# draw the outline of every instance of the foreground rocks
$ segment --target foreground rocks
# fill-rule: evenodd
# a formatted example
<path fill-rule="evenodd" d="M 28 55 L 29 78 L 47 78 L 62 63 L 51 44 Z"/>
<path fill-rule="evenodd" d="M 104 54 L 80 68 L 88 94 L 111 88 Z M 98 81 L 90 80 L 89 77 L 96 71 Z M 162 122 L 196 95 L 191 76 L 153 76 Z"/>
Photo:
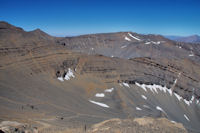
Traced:
<path fill-rule="evenodd" d="M 31 126 L 27 124 L 21 123 L 14 121 L 2 121 L 0 124 L 0 133 L 38 133 L 37 127 L 31 127 Z"/>
<path fill-rule="evenodd" d="M 115 119 L 107 120 L 103 122 L 96 124 L 95 124 L 89 132 L 94 133 L 146 133 L 144 132 L 153 133 L 167 133 L 171 132 L 176 133 L 187 133 L 187 131 L 183 126 L 182 124 L 172 122 L 165 118 L 159 118 L 155 119 L 155 118 L 145 117 L 147 118 L 124 119 L 124 120 L 119 119 Z"/>

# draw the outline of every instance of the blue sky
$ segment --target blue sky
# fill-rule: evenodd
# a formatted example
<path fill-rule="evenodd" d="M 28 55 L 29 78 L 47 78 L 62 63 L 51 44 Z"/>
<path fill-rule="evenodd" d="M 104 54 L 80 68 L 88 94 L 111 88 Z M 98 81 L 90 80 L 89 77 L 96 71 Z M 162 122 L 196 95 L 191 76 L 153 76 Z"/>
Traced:
<path fill-rule="evenodd" d="M 196 34 L 200 35 L 200 0 L 0 0 L 0 20 L 6 21 L 12 24 L 23 28 L 24 30 L 29 31 L 38 28 L 52 35 L 59 36 L 66 36 L 83 34 L 94 33 L 112 32 L 125 31 L 130 31 L 147 34 L 151 33 L 155 34 L 172 35 L 180 35 L 184 36 Z"/>

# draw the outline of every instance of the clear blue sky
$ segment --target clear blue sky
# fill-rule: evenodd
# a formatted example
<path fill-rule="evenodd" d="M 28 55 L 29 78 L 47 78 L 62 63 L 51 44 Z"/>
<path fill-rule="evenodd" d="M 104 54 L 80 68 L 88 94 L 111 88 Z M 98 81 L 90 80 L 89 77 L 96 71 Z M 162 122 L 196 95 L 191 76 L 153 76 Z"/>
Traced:
<path fill-rule="evenodd" d="M 0 0 L 0 20 L 6 21 L 14 25 L 21 27 L 27 31 L 33 30 L 39 28 L 44 31 L 52 35 L 61 36 L 74 35 L 92 33 L 112 32 L 123 31 L 130 31 L 147 34 L 151 33 L 167 35 L 185 35 L 200 34 L 200 0 Z"/>

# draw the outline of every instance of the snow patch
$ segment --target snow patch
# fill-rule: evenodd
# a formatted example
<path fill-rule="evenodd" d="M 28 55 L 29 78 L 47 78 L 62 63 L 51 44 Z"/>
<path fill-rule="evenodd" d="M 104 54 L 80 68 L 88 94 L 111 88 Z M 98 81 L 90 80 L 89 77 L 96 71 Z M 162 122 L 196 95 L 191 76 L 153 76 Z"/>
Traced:
<path fill-rule="evenodd" d="M 151 43 L 158 45 L 161 43 L 160 41 L 154 42 L 155 41 L 151 41 Z"/>
<path fill-rule="evenodd" d="M 195 100 L 194 99 L 194 95 L 192 95 L 191 101 Z"/>
<path fill-rule="evenodd" d="M 148 44 L 147 45 L 151 43 L 152 42 L 147 42 L 144 44 Z"/>
<path fill-rule="evenodd" d="M 159 90 L 164 92 L 164 93 L 168 92 L 172 97 L 172 93 L 171 89 L 169 89 L 165 86 L 163 87 L 160 85 L 153 84 L 153 85 L 140 84 L 136 82 L 135 85 L 139 86 L 140 87 L 146 91 L 148 90 L 146 89 L 150 89 L 153 93 L 157 93 L 158 94 L 157 88 L 158 90 L 159 88 Z"/>
<path fill-rule="evenodd" d="M 190 57 L 194 56 L 193 50 L 192 52 L 191 50 L 189 55 Z"/>
<path fill-rule="evenodd" d="M 130 33 L 128 33 L 129 36 L 136 40 L 140 41 L 140 39 L 134 36 Z"/>
<path fill-rule="evenodd" d="M 130 41 L 132 40 L 127 37 L 125 37 L 125 40 Z"/>
<path fill-rule="evenodd" d="M 136 110 L 143 110 L 141 108 L 137 107 L 136 106 Z"/>
<path fill-rule="evenodd" d="M 140 96 L 144 99 L 147 100 L 147 97 L 143 95 Z"/>
<path fill-rule="evenodd" d="M 172 123 L 177 123 L 175 121 L 171 120 Z"/>
<path fill-rule="evenodd" d="M 142 106 L 145 108 L 151 108 L 149 106 L 145 105 Z"/>
<path fill-rule="evenodd" d="M 188 121 L 190 121 L 188 117 L 184 114 L 185 119 Z"/>
<path fill-rule="evenodd" d="M 199 102 L 199 100 L 196 100 L 196 104 L 200 103 Z"/>
<path fill-rule="evenodd" d="M 179 101 L 183 98 L 179 95 L 175 93 L 174 94 Z"/>
<path fill-rule="evenodd" d="M 111 92 L 115 89 L 113 88 L 109 89 L 107 89 L 103 92 Z"/>
<path fill-rule="evenodd" d="M 58 77 L 57 79 L 63 82 L 64 81 L 63 77 Z"/>
<path fill-rule="evenodd" d="M 130 88 L 129 84 L 124 82 L 122 84 L 125 86 Z"/>
<path fill-rule="evenodd" d="M 167 88 L 166 86 L 162 87 L 163 86 L 157 85 L 156 84 L 150 85 L 142 84 L 135 82 L 135 86 L 136 85 L 140 87 L 145 91 L 147 92 L 147 88 L 148 89 L 154 93 L 156 92 L 158 94 L 157 88 L 158 90 L 159 88 L 159 90 L 164 92 L 164 93 L 168 92 L 170 95 L 171 97 L 173 93 L 174 94 L 175 97 L 180 101 L 182 99 L 186 105 L 187 103 L 188 107 L 194 100 L 195 98 L 193 95 L 190 101 L 188 101 L 176 93 L 171 92 L 173 91 L 172 90 Z M 175 83 L 178 81 L 176 80 L 173 82 Z M 180 75 L 180 72 L 178 76 L 180 77 L 181 73 Z M 198 104 L 196 100 L 196 102 L 198 105 L 199 101 L 198 100 Z"/>
<path fill-rule="evenodd" d="M 147 90 L 144 83 L 143 85 L 142 83 L 142 85 L 136 82 L 135 84 L 139 87 L 141 87 L 143 89 L 147 92 Z"/>
<path fill-rule="evenodd" d="M 174 82 L 175 85 L 177 82 L 177 78 Z"/>
<path fill-rule="evenodd" d="M 190 103 L 190 102 L 185 99 L 184 98 L 184 101 L 189 107 Z"/>
<path fill-rule="evenodd" d="M 97 102 L 90 100 L 88 101 L 94 104 L 98 105 L 102 107 L 109 108 L 109 106 L 103 103 Z"/>
<path fill-rule="evenodd" d="M 192 103 L 193 103 L 193 102 L 195 98 L 193 94 L 192 97 L 190 101 L 188 102 Z"/>
<path fill-rule="evenodd" d="M 157 106 L 156 105 L 156 109 L 166 114 L 165 112 L 161 107 Z"/>
<path fill-rule="evenodd" d="M 120 47 L 122 48 L 122 49 L 128 46 L 125 45 Z"/>
<path fill-rule="evenodd" d="M 104 97 L 105 96 L 104 93 L 98 93 L 94 95 L 97 97 Z"/>
<path fill-rule="evenodd" d="M 171 89 L 167 89 L 168 93 L 172 96 L 172 90 Z"/>
<path fill-rule="evenodd" d="M 66 80 L 70 80 L 70 78 L 74 78 L 75 77 L 71 69 L 69 68 L 68 67 L 68 71 L 64 78 Z"/>

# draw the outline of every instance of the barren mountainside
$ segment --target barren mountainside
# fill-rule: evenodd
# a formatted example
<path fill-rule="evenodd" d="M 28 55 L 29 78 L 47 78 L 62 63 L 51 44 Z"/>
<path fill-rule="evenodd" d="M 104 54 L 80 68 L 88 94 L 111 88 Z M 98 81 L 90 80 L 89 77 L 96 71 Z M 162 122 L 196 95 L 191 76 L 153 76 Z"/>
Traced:
<path fill-rule="evenodd" d="M 155 132 L 157 130 L 148 126 L 143 130 L 143 126 L 135 122 L 130 122 L 131 120 L 142 118 L 150 120 L 155 126 L 162 117 L 164 122 L 160 125 L 154 127 L 159 131 L 164 128 L 163 132 L 169 132 L 169 130 L 176 132 L 200 132 L 200 108 L 199 104 L 200 94 L 200 45 L 196 44 L 175 42 L 167 39 L 159 35 L 144 35 L 131 32 L 126 32 L 84 35 L 73 37 L 54 37 L 49 35 L 38 29 L 33 31 L 28 32 L 4 22 L 0 22 L 0 108 L 0 130 L 14 130 L 10 127 L 5 125 L 5 121 L 16 122 L 30 125 L 21 130 L 27 130 L 45 132 L 57 132 L 61 131 L 66 132 L 70 130 L 76 132 L 75 129 L 86 130 L 89 132 L 100 132 L 99 130 L 107 128 L 110 131 L 125 131 L 121 128 L 125 122 L 127 126 L 133 124 L 136 131 L 149 131 Z M 105 123 L 96 129 L 94 124 L 114 118 L 118 119 L 108 127 L 117 127 L 113 129 L 106 127 Z"/>
<path fill-rule="evenodd" d="M 167 36 L 167 38 L 168 38 L 175 41 L 189 43 L 198 43 L 199 45 L 200 41 L 200 36 L 196 35 L 191 35 L 193 36 L 180 37 L 182 36 Z"/>

